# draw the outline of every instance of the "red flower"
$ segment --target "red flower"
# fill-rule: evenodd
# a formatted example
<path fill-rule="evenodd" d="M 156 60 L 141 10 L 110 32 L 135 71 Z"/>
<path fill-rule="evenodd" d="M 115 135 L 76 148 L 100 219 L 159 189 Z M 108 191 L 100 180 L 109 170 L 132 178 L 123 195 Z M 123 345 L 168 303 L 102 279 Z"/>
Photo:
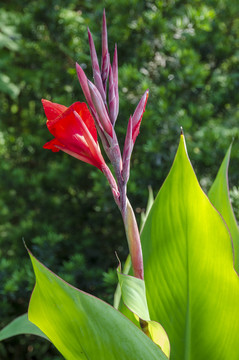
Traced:
<path fill-rule="evenodd" d="M 106 165 L 101 153 L 97 138 L 97 133 L 92 116 L 85 103 L 76 102 L 68 108 L 62 105 L 46 100 L 42 99 L 42 102 L 47 119 L 47 126 L 50 132 L 54 137 L 54 139 L 46 143 L 43 147 L 51 150 L 54 152 L 61 150 L 83 161 L 93 165 L 102 170 Z"/>

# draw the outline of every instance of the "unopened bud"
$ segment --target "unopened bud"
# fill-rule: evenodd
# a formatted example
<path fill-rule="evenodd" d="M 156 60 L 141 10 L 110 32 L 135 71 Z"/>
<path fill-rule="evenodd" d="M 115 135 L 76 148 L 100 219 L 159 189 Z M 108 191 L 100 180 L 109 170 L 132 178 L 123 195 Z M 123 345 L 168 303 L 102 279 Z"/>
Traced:
<path fill-rule="evenodd" d="M 116 121 L 118 113 L 117 112 L 117 101 L 115 93 L 115 89 L 113 75 L 111 66 L 110 65 L 109 74 L 109 110 L 111 123 L 114 125 Z"/>
<path fill-rule="evenodd" d="M 129 178 L 130 166 L 130 160 L 134 144 L 132 138 L 132 117 L 130 117 L 127 130 L 124 147 L 123 156 L 123 161 L 122 176 L 125 182 L 127 183 Z"/>
<path fill-rule="evenodd" d="M 106 103 L 106 96 L 102 81 L 101 74 L 98 61 L 97 54 L 95 48 L 94 42 L 91 34 L 89 28 L 88 30 L 88 37 L 89 41 L 90 49 L 92 64 L 93 75 L 95 84 L 101 95 L 103 99 L 104 103 Z"/>
<path fill-rule="evenodd" d="M 141 122 L 146 105 L 148 97 L 148 89 L 144 94 L 139 103 L 133 115 L 132 120 L 132 137 L 134 144 L 139 132 L 139 130 Z"/>
<path fill-rule="evenodd" d="M 102 127 L 106 133 L 107 134 L 112 138 L 113 136 L 113 128 L 106 109 L 102 98 L 100 93 L 94 84 L 88 80 L 88 83 L 91 96 L 95 109 L 97 113 Z"/>
<path fill-rule="evenodd" d="M 117 47 L 115 44 L 115 49 L 112 66 L 113 83 L 114 85 L 115 101 L 115 107 L 116 109 L 115 114 L 116 112 L 115 118 L 117 119 L 118 114 L 119 110 L 119 103 L 118 86 L 118 62 L 117 51 Z"/>
<path fill-rule="evenodd" d="M 107 81 L 109 73 L 110 57 L 108 50 L 108 42 L 107 29 L 106 20 L 105 9 L 103 13 L 102 32 L 102 49 L 101 68 L 101 75 L 104 91 L 106 92 Z"/>

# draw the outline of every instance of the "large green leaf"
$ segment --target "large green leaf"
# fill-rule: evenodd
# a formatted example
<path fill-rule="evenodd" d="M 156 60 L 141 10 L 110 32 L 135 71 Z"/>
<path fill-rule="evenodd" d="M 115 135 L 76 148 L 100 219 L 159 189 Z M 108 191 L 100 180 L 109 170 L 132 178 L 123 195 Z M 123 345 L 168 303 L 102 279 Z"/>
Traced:
<path fill-rule="evenodd" d="M 228 230 L 221 216 L 212 205 L 200 187 L 188 157 L 183 135 L 182 135 L 177 153 L 172 168 L 155 201 L 142 232 L 142 242 L 145 270 L 145 281 L 150 318 L 162 324 L 169 337 L 171 348 L 170 360 L 239 360 L 239 281 L 238 276 L 233 267 L 233 256 L 231 240 Z"/>
<path fill-rule="evenodd" d="M 102 301 L 71 286 L 58 277 L 45 267 L 35 258 L 30 254 L 31 259 L 36 277 L 36 284 L 31 299 L 29 307 L 29 319 L 39 327 L 49 338 L 66 359 L 73 360 L 93 360 L 97 359 L 108 360 L 165 360 L 166 358 L 158 346 L 153 343 L 147 336 L 117 310 Z"/>
<path fill-rule="evenodd" d="M 228 168 L 230 159 L 231 147 L 230 146 L 225 156 L 217 175 L 215 180 L 208 194 L 209 199 L 216 208 L 221 214 L 226 222 L 230 231 L 233 243 L 234 249 L 234 265 L 235 269 L 239 274 L 239 230 L 233 210 L 231 205 L 229 192 L 228 179 Z"/>
<path fill-rule="evenodd" d="M 28 314 L 24 314 L 15 319 L 1 330 L 0 333 L 0 341 L 4 340 L 17 335 L 28 334 L 36 335 L 39 336 L 43 337 L 48 340 L 48 339 L 44 333 L 35 325 L 28 320 Z"/>

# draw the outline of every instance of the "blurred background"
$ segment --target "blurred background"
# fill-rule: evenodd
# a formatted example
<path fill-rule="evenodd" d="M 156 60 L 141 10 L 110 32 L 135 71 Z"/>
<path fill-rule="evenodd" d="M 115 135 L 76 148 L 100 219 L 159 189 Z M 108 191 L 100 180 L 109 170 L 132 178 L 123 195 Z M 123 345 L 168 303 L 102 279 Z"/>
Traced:
<path fill-rule="evenodd" d="M 92 79 L 87 33 L 88 25 L 92 33 L 100 56 L 101 37 L 100 39 L 102 11 L 106 8 L 110 51 L 113 56 L 114 44 L 118 43 L 120 112 L 115 126 L 122 146 L 128 121 L 145 89 L 149 88 L 150 95 L 132 158 L 128 194 L 140 222 L 140 214 L 146 206 L 149 184 L 156 195 L 171 166 L 179 140 L 180 126 L 183 126 L 190 157 L 201 185 L 206 192 L 213 180 L 228 147 L 234 137 L 229 175 L 231 195 L 235 213 L 239 218 L 239 125 L 239 4 L 237 0 L 167 0 L 163 1 L 111 0 L 102 1 L 60 0 L 1 0 L 0 5 L 0 328 L 26 311 L 34 281 L 33 273 L 23 240 L 38 259 L 68 282 L 111 303 L 116 283 L 115 269 L 117 265 L 115 250 L 123 262 L 127 255 L 127 245 L 121 219 L 104 176 L 95 168 L 79 161 L 61 152 L 53 153 L 41 147 L 52 138 L 45 125 L 45 118 L 41 103 L 43 98 L 69 106 L 76 101 L 85 101 L 76 75 L 75 66 L 76 61 L 83 67 L 88 77 Z M 53 347 L 43 340 L 29 336 L 19 336 L 0 343 L 0 359 L 15 360 L 33 359 L 56 360 L 63 359 Z"/>

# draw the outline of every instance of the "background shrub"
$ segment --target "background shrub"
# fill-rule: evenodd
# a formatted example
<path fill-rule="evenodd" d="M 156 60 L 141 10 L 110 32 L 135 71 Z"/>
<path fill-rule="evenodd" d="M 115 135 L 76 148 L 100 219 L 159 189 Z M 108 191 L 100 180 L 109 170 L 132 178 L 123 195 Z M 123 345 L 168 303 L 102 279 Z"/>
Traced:
<path fill-rule="evenodd" d="M 1 5 L 0 18 L 0 159 L 0 327 L 26 311 L 34 280 L 32 269 L 22 241 L 24 239 L 37 258 L 73 285 L 111 302 L 116 279 L 115 268 L 117 264 L 114 251 L 124 260 L 127 254 L 127 246 L 120 216 L 103 175 L 91 166 L 79 162 L 63 153 L 54 154 L 41 148 L 51 137 L 45 125 L 45 118 L 40 99 L 45 98 L 68 106 L 76 100 L 84 101 L 75 70 L 75 60 L 83 66 L 88 76 L 92 76 L 87 38 L 87 26 L 92 31 L 98 51 L 100 51 L 100 27 L 103 8 L 107 11 L 109 46 L 112 55 L 115 41 L 118 45 L 119 64 L 120 112 L 116 128 L 123 145 L 128 119 L 144 91 L 150 88 L 150 96 L 132 159 L 131 177 L 128 188 L 128 194 L 139 217 L 147 201 L 148 185 L 152 186 L 156 194 L 170 168 L 178 142 L 179 126 L 183 126 L 191 159 L 203 187 L 208 189 L 230 143 L 234 137 L 230 174 L 231 193 L 237 216 L 239 201 L 238 177 L 239 147 L 238 143 L 239 97 L 239 35 L 238 2 L 234 0 L 187 1 L 183 0 L 154 1 L 122 0 L 90 1 L 36 0 L 24 1 L 12 0 Z M 0 359 L 59 359 L 56 350 L 43 341 L 30 337 L 16 337 L 0 344 Z"/>

